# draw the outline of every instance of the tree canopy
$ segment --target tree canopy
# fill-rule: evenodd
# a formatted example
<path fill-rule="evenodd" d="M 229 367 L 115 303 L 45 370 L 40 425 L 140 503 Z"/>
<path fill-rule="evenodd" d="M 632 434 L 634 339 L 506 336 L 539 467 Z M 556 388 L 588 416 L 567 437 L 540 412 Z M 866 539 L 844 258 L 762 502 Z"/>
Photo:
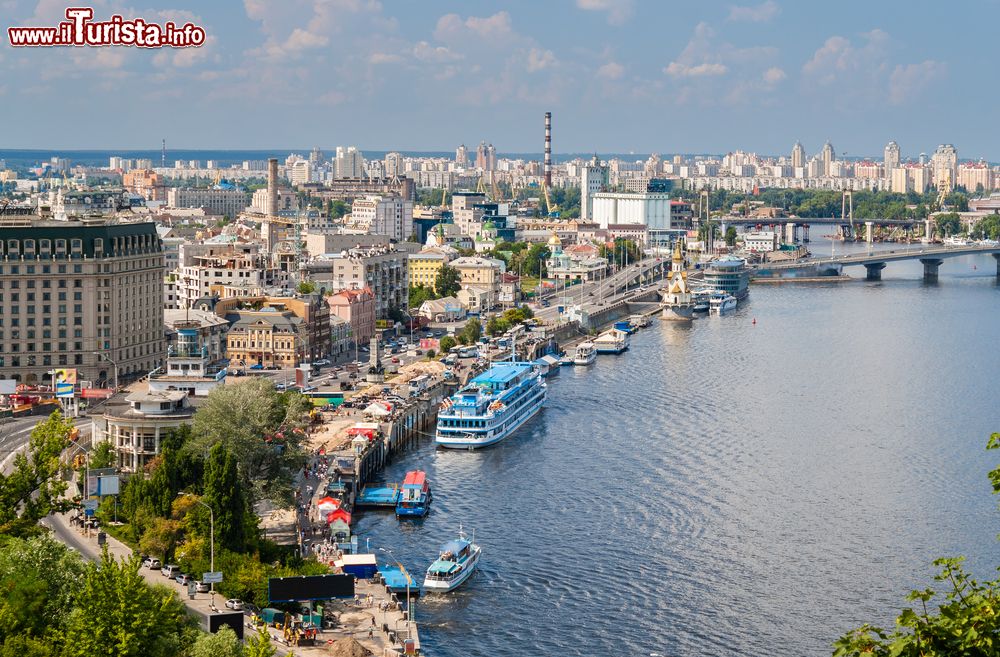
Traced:
<path fill-rule="evenodd" d="M 194 438 L 189 444 L 189 449 L 202 453 L 217 443 L 223 443 L 236 460 L 239 481 L 251 503 L 266 498 L 291 503 L 294 476 L 304 462 L 303 442 L 305 435 L 303 430 L 311 404 L 308 399 L 296 392 L 278 393 L 268 380 L 260 378 L 251 378 L 236 384 L 217 387 L 210 393 L 194 418 Z"/>
<path fill-rule="evenodd" d="M 454 296 L 461 288 L 461 275 L 459 271 L 453 267 L 447 265 L 443 265 L 438 272 L 435 279 L 434 292 L 440 297 Z"/>
<path fill-rule="evenodd" d="M 72 420 L 64 418 L 57 410 L 32 430 L 27 449 L 16 456 L 13 462 L 13 471 L 8 475 L 0 474 L 0 534 L 24 536 L 39 533 L 38 521 L 53 512 L 66 509 L 67 502 L 61 498 L 68 486 L 59 478 L 61 453 L 69 446 L 69 436 L 74 426 Z"/>

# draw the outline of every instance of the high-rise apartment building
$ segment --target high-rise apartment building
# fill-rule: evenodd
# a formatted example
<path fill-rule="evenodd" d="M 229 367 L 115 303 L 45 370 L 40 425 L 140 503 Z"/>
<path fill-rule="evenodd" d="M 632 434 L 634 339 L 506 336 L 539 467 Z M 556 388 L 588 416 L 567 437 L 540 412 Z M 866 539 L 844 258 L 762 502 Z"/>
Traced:
<path fill-rule="evenodd" d="M 885 174 L 887 178 L 891 177 L 892 170 L 898 168 L 901 161 L 899 145 L 894 141 L 890 141 L 886 146 L 884 150 L 884 162 Z"/>
<path fill-rule="evenodd" d="M 795 168 L 804 167 L 806 162 L 806 153 L 802 144 L 797 141 L 793 146 L 791 153 L 791 166 Z"/>
<path fill-rule="evenodd" d="M 466 147 L 464 144 L 460 144 L 460 145 L 456 150 L 455 160 L 456 166 L 460 168 L 467 168 L 469 163 L 468 158 L 468 152 Z"/>
<path fill-rule="evenodd" d="M 940 191 L 950 192 L 954 187 L 957 175 L 957 150 L 952 144 L 943 144 L 938 146 L 931 158 L 931 166 L 933 174 L 933 185 Z"/>
<path fill-rule="evenodd" d="M 335 178 L 364 178 L 364 159 L 360 151 L 354 146 L 346 147 L 338 146 L 336 149 L 336 156 L 334 164 Z"/>
<path fill-rule="evenodd" d="M 822 149 L 820 158 L 822 163 L 822 176 L 831 176 L 833 167 L 832 164 L 836 159 L 834 148 L 828 140 L 824 145 Z"/>
<path fill-rule="evenodd" d="M 369 234 L 386 235 L 396 241 L 406 241 L 413 232 L 413 202 L 399 197 L 367 196 L 356 200 L 352 204 L 351 218 L 347 228 L 359 230 Z"/>
<path fill-rule="evenodd" d="M 149 372 L 160 364 L 164 355 L 163 300 L 164 257 L 155 224 L 67 220 L 61 221 L 30 217 L 11 217 L 0 224 L 0 377 L 11 378 L 27 384 L 49 383 L 52 368 L 76 368 L 79 380 L 90 381 L 100 386 L 112 386 L 116 373 L 121 381 Z"/>

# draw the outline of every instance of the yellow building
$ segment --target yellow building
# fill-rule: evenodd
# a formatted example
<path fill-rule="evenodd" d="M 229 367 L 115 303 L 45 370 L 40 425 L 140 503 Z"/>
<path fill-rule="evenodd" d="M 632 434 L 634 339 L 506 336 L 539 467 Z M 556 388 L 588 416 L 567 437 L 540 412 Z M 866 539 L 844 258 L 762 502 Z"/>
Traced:
<path fill-rule="evenodd" d="M 440 247 L 430 247 L 423 249 L 419 252 L 409 254 L 407 262 L 408 266 L 409 284 L 413 286 L 422 285 L 426 288 L 434 289 L 436 278 L 442 267 L 453 260 L 457 255 L 457 250 L 447 246 Z"/>
<path fill-rule="evenodd" d="M 305 322 L 291 312 L 269 308 L 258 311 L 239 311 L 239 318 L 230 329 L 227 338 L 227 356 L 234 365 L 250 367 L 256 365 L 292 368 L 306 360 L 306 337 Z"/>

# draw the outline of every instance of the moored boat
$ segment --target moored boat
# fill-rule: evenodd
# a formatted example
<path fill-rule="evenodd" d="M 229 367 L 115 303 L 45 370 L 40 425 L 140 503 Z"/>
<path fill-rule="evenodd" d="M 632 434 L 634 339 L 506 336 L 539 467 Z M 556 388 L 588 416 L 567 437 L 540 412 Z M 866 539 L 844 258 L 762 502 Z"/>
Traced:
<path fill-rule="evenodd" d="M 614 328 L 603 333 L 594 340 L 597 353 L 611 353 L 616 354 L 621 353 L 629 348 L 630 338 L 628 333 Z"/>
<path fill-rule="evenodd" d="M 492 445 L 506 438 L 543 407 L 547 390 L 540 369 L 532 363 L 522 362 L 506 362 L 497 364 L 473 379 L 453 396 L 444 400 L 439 410 L 435 441 L 437 445 L 448 448 L 473 449 Z"/>
<path fill-rule="evenodd" d="M 591 364 L 595 362 L 597 353 L 595 344 L 589 341 L 585 341 L 577 345 L 573 360 L 573 364 L 583 366 Z"/>
<path fill-rule="evenodd" d="M 722 292 L 715 292 L 710 298 L 710 311 L 719 314 L 723 314 L 736 308 L 738 303 L 737 298 L 732 295 Z"/>
<path fill-rule="evenodd" d="M 422 517 L 427 515 L 432 496 L 430 485 L 423 470 L 415 470 L 407 473 L 400 489 L 399 497 L 396 504 L 395 510 L 397 517 Z"/>

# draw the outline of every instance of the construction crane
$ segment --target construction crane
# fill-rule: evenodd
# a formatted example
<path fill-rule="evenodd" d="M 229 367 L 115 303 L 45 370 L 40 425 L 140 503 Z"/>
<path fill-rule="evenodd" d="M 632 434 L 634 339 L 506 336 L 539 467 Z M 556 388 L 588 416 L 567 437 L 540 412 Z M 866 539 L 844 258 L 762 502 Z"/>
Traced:
<path fill-rule="evenodd" d="M 543 180 L 542 186 L 544 198 L 545 199 L 547 215 L 550 217 L 558 217 L 558 207 L 551 202 L 548 185 L 547 186 Z"/>
<path fill-rule="evenodd" d="M 492 197 L 494 202 L 502 202 L 503 199 L 498 186 L 495 175 L 495 172 L 491 171 L 490 173 L 490 177 L 492 192 Z"/>

